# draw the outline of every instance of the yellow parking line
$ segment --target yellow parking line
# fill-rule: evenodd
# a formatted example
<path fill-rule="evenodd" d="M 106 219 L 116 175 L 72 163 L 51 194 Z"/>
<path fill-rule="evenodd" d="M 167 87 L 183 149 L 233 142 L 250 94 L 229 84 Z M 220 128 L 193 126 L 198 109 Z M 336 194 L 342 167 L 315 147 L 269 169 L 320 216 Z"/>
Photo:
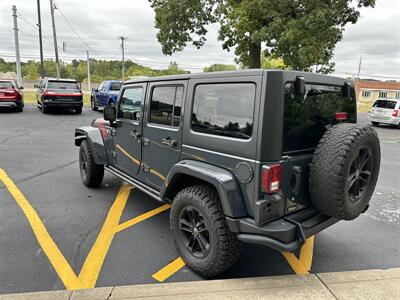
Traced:
<path fill-rule="evenodd" d="M 24 213 L 41 247 L 60 278 L 67 289 L 77 289 L 80 285 L 80 281 L 51 237 L 40 218 L 36 212 L 19 189 L 8 176 L 4 170 L 0 169 L 0 179 L 4 184 Z"/>
<path fill-rule="evenodd" d="M 300 251 L 300 258 L 298 258 L 292 253 L 286 252 L 282 252 L 282 254 L 285 258 L 296 274 L 301 275 L 305 275 L 309 274 L 310 270 L 311 270 L 313 254 L 314 240 L 314 236 L 313 236 L 308 239 L 307 239 L 305 243 L 302 247 Z"/>
<path fill-rule="evenodd" d="M 129 197 L 132 187 L 128 185 L 122 185 L 120 190 L 112 206 L 109 211 L 101 231 L 98 236 L 86 259 L 79 275 L 79 278 L 84 288 L 94 288 L 102 266 L 112 241 L 116 232 L 117 227 L 124 208 Z"/>
<path fill-rule="evenodd" d="M 126 229 L 136 224 L 154 216 L 169 209 L 170 209 L 171 205 L 167 204 L 165 204 L 157 208 L 143 214 L 130 220 L 118 225 L 115 230 L 116 233 Z"/>
<path fill-rule="evenodd" d="M 151 276 L 155 279 L 160 282 L 162 282 L 164 281 L 171 276 L 181 269 L 181 268 L 185 266 L 185 263 L 181 257 L 179 257 L 173 261 L 169 264 Z"/>

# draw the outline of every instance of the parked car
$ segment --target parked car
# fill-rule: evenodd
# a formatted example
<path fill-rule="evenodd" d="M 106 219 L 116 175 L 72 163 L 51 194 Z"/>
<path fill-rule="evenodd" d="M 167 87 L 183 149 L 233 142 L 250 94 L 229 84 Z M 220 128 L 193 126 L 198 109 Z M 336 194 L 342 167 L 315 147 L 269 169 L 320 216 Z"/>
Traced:
<path fill-rule="evenodd" d="M 386 124 L 398 127 L 400 130 L 400 99 L 378 99 L 373 105 L 371 109 L 368 113 L 368 118 L 374 126 L 378 126 L 380 124 Z"/>
<path fill-rule="evenodd" d="M 13 80 L 0 80 L 0 107 L 14 108 L 16 111 L 21 112 L 23 111 L 24 104 L 22 91 L 23 87 L 19 87 L 17 83 Z"/>
<path fill-rule="evenodd" d="M 93 111 L 97 111 L 99 108 L 103 108 L 110 105 L 115 104 L 120 90 L 123 82 L 119 81 L 112 80 L 110 81 L 105 81 L 100 84 L 97 88 L 92 90 L 91 97 L 91 107 Z"/>
<path fill-rule="evenodd" d="M 43 78 L 38 85 L 34 85 L 37 89 L 36 97 L 38 106 L 43 113 L 48 113 L 50 109 L 73 109 L 76 114 L 81 114 L 83 105 L 83 94 L 76 80 L 70 79 Z"/>
<path fill-rule="evenodd" d="M 104 117 L 93 121 L 91 126 L 77 128 L 75 132 L 75 145 L 80 147 L 79 163 L 82 180 L 86 186 L 94 188 L 101 185 L 105 170 L 130 183 L 157 200 L 171 202 L 170 226 L 177 250 L 188 266 L 202 276 L 213 277 L 225 271 L 234 264 L 240 253 L 241 243 L 260 244 L 277 250 L 293 252 L 303 245 L 306 239 L 327 228 L 340 220 L 353 220 L 367 210 L 377 181 L 380 165 L 380 147 L 378 137 L 373 128 L 367 125 L 358 125 L 354 86 L 344 79 L 302 72 L 267 70 L 248 70 L 247 71 L 195 74 L 150 78 L 125 82 L 116 105 L 104 108 Z"/>

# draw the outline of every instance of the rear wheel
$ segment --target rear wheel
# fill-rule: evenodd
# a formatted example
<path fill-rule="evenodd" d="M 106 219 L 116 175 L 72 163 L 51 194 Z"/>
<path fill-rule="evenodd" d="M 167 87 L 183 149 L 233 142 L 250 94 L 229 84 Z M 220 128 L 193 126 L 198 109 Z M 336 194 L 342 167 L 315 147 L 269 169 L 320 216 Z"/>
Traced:
<path fill-rule="evenodd" d="M 373 122 L 375 121 L 371 122 L 373 126 L 377 126 L 381 123 L 377 122 Z"/>
<path fill-rule="evenodd" d="M 201 276 L 208 277 L 213 277 L 229 269 L 236 261 L 240 254 L 241 245 L 236 236 L 229 229 L 226 223 L 224 214 L 217 193 L 213 188 L 203 185 L 199 185 L 186 188 L 179 192 L 174 199 L 171 210 L 170 219 L 171 229 L 177 250 L 188 266 Z"/>
<path fill-rule="evenodd" d="M 21 103 L 17 103 L 16 111 L 19 112 L 23 112 L 23 104 Z"/>
<path fill-rule="evenodd" d="M 104 165 L 97 165 L 94 160 L 93 154 L 88 144 L 87 140 L 83 140 L 80 146 L 79 157 L 80 175 L 81 173 L 82 182 L 87 186 L 92 188 L 96 188 L 100 186 L 103 180 L 104 174 Z"/>
<path fill-rule="evenodd" d="M 74 110 L 76 114 L 81 114 L 82 112 L 82 107 L 76 107 Z"/>
<path fill-rule="evenodd" d="M 41 110 L 43 114 L 47 114 L 49 111 L 49 109 L 46 105 L 42 103 L 41 108 Z"/>

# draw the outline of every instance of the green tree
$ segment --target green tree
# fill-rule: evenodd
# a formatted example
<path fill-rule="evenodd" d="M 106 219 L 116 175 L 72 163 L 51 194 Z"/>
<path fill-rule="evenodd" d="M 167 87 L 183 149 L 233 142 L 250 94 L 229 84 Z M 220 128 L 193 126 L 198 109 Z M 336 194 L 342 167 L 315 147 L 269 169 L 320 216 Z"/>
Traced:
<path fill-rule="evenodd" d="M 261 59 L 261 68 L 266 69 L 287 69 L 282 59 L 273 57 L 274 56 L 267 56 L 263 53 L 262 52 Z"/>
<path fill-rule="evenodd" d="M 309 70 L 311 66 L 318 65 L 321 72 L 328 72 L 333 70 L 334 65 L 331 61 L 335 46 L 342 38 L 345 25 L 349 23 L 356 23 L 360 14 L 358 9 L 375 5 L 375 0 L 246 0 L 149 0 L 155 11 L 155 23 L 158 30 L 157 37 L 162 46 L 163 53 L 169 55 L 182 50 L 190 43 L 199 48 L 206 43 L 207 25 L 214 23 L 220 23 L 219 38 L 222 43 L 223 49 L 229 50 L 234 49 L 237 56 L 236 62 L 251 68 L 259 68 L 261 64 L 261 45 L 266 45 L 264 50 L 267 56 L 272 55 L 278 58 L 282 58 L 285 65 L 296 70 Z"/>
<path fill-rule="evenodd" d="M 209 66 L 206 66 L 203 70 L 203 72 L 211 72 L 228 71 L 233 71 L 237 70 L 237 67 L 235 65 L 223 64 L 213 64 Z"/>

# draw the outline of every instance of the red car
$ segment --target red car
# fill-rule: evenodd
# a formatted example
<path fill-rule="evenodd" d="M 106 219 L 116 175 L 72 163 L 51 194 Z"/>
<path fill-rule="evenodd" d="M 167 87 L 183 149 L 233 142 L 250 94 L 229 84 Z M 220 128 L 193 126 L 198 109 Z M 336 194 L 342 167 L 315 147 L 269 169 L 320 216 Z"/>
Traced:
<path fill-rule="evenodd" d="M 24 104 L 23 99 L 23 95 L 21 91 L 21 88 L 17 85 L 15 81 L 11 80 L 0 80 L 0 107 L 15 108 L 16 111 L 21 112 L 23 111 Z"/>

